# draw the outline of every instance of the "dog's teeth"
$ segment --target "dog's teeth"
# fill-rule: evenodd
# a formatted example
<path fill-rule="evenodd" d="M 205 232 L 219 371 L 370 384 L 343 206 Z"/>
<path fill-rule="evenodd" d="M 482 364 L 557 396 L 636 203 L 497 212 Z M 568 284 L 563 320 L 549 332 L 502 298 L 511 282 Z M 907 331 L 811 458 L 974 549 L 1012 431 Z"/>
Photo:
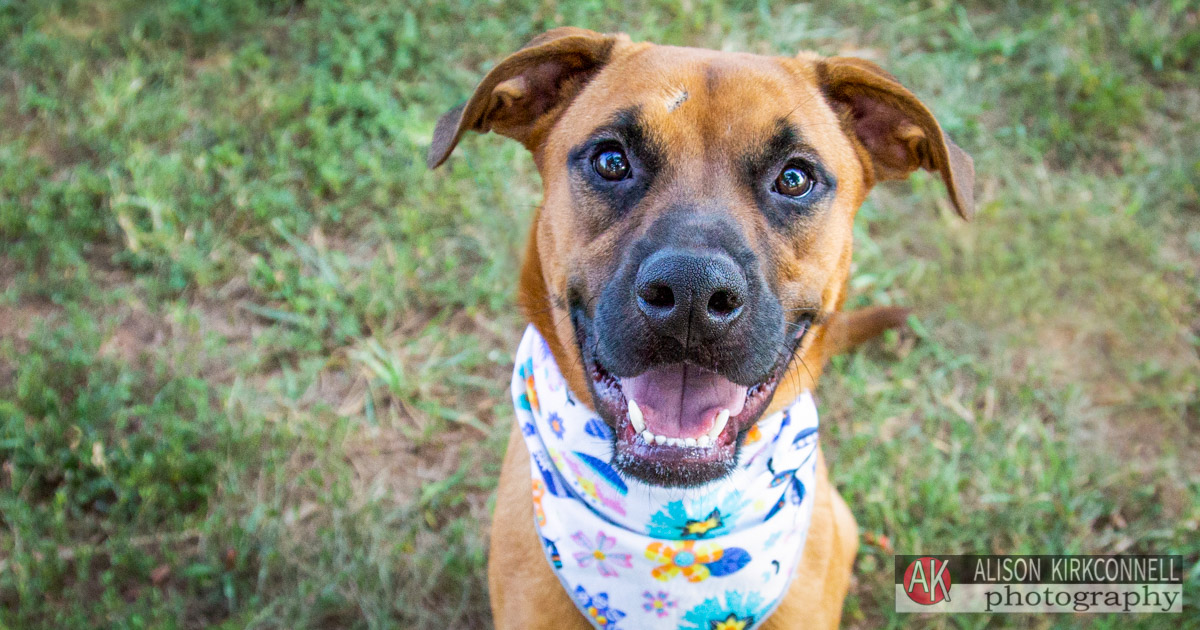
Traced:
<path fill-rule="evenodd" d="M 629 418 L 636 432 L 640 433 L 646 430 L 646 428 L 642 412 L 633 398 L 628 398 L 628 412 Z"/>
<path fill-rule="evenodd" d="M 717 421 L 710 432 L 697 438 L 693 437 L 684 438 L 656 435 L 645 428 L 644 419 L 634 400 L 629 400 L 629 415 L 631 422 L 638 431 L 638 434 L 645 443 L 651 445 L 663 445 L 672 447 L 709 448 L 716 445 L 718 437 L 728 423 L 730 413 L 726 408 L 717 415 Z"/>
<path fill-rule="evenodd" d="M 723 409 L 718 415 L 715 423 L 711 430 L 708 432 L 708 436 L 715 442 L 726 426 L 730 417 L 730 413 L 728 409 Z"/>

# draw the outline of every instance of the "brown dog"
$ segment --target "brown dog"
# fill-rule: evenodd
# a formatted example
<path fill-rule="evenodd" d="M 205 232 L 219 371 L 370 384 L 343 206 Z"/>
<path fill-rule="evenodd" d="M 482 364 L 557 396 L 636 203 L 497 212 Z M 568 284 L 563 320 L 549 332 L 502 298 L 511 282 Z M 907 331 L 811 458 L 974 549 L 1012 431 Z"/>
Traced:
<path fill-rule="evenodd" d="M 616 433 L 613 463 L 625 474 L 653 484 L 687 486 L 718 480 L 733 465 L 742 438 L 756 421 L 814 386 L 827 357 L 903 321 L 903 309 L 873 309 L 840 315 L 850 268 L 853 218 L 871 187 L 878 180 L 903 178 L 920 167 L 941 175 L 956 211 L 967 219 L 973 210 L 971 158 L 947 138 L 928 109 L 890 75 L 869 61 L 810 54 L 781 58 L 634 43 L 624 36 L 561 27 L 538 37 L 488 72 L 468 102 L 440 119 L 428 154 L 431 168 L 443 162 L 466 131 L 494 131 L 522 142 L 531 152 L 544 182 L 544 201 L 533 224 L 518 290 L 523 312 L 545 338 L 576 397 L 587 400 Z M 495 622 L 498 628 L 589 628 L 548 565 L 533 523 L 528 451 L 515 425 L 501 475 L 492 530 L 489 582 Z M 814 514 L 796 579 L 764 628 L 834 627 L 838 624 L 857 547 L 857 526 L 847 506 L 829 482 L 823 458 L 818 460 Z M 671 370 L 686 376 L 672 391 L 665 376 L 639 395 L 639 403 L 689 423 L 688 369 L 747 396 L 727 429 L 729 438 L 700 458 L 683 449 L 647 447 L 626 439 L 624 397 L 592 386 L 603 379 L 621 383 Z"/>

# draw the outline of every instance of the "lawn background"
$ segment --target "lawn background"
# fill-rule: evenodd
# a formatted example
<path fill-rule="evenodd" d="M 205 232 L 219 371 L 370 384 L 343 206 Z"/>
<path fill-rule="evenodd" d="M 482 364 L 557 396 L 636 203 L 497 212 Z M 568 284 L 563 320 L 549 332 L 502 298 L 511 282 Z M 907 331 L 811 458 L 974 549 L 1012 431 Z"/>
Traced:
<path fill-rule="evenodd" d="M 967 224 L 954 217 L 939 182 L 926 174 L 878 188 L 858 215 L 851 304 L 902 304 L 915 309 L 912 329 L 835 360 L 818 389 L 830 473 L 858 519 L 864 537 L 844 618 L 849 627 L 1200 627 L 1200 334 L 1200 6 L 1195 2 L 883 2 L 859 0 L 784 3 L 451 1 L 0 0 L 0 627 L 489 628 L 484 574 L 491 495 L 512 416 L 506 393 L 513 351 L 524 323 L 512 307 L 518 260 L 541 185 L 524 149 L 497 136 L 469 136 L 441 171 L 426 171 L 423 158 L 437 115 L 465 99 L 486 70 L 544 29 L 570 24 L 667 43 L 787 55 L 801 49 L 862 56 L 884 65 L 928 103 L 951 135 L 976 159 L 978 218 Z M 891 550 L 903 553 L 1178 553 L 1187 557 L 1186 610 L 1181 616 L 900 616 L 893 613 Z"/>

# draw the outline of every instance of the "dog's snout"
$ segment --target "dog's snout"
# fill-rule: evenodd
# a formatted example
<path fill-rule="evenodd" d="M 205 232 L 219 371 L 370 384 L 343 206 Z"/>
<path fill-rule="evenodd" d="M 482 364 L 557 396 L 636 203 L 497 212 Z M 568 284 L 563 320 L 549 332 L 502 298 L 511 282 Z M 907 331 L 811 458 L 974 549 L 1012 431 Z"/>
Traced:
<path fill-rule="evenodd" d="M 747 281 L 739 266 L 727 255 L 721 252 L 666 249 L 651 254 L 639 267 L 634 281 L 633 290 L 638 307 L 648 324 L 657 334 L 674 339 L 685 346 L 722 336 L 743 313 L 748 289 Z"/>
<path fill-rule="evenodd" d="M 758 256 L 731 213 L 715 208 L 702 209 L 686 205 L 660 215 L 640 236 L 629 240 L 619 265 L 596 301 L 597 358 L 609 373 L 618 377 L 635 377 L 657 367 L 683 362 L 718 373 L 732 382 L 746 385 L 761 381 L 776 362 L 784 328 L 780 302 L 766 282 Z"/>

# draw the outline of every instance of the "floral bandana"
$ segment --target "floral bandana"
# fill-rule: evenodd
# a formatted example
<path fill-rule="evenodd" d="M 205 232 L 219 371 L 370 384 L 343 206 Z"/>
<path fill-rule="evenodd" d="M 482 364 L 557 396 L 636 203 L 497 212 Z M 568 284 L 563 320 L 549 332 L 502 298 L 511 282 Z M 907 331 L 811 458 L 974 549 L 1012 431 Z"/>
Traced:
<path fill-rule="evenodd" d="M 761 419 L 747 434 L 736 468 L 727 478 L 698 488 L 683 489 L 654 486 L 621 476 L 610 464 L 612 431 L 593 410 L 572 396 L 545 341 L 532 325 L 528 327 L 518 349 L 512 387 L 517 419 L 530 454 L 535 523 L 550 564 L 581 612 L 598 629 L 750 630 L 766 619 L 786 592 L 798 566 L 812 515 L 817 438 L 817 412 L 811 395 L 805 391 L 788 409 Z"/>

